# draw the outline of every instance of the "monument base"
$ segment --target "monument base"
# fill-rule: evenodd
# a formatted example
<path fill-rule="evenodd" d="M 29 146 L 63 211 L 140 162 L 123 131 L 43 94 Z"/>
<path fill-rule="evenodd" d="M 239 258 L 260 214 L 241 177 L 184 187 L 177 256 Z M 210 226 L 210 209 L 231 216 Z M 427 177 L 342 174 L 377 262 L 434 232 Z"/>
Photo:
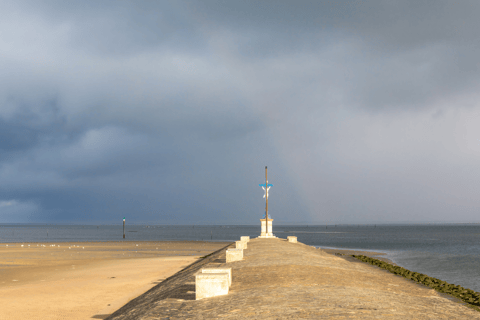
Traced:
<path fill-rule="evenodd" d="M 272 225 L 273 219 L 268 219 L 268 226 L 266 226 L 266 219 L 260 219 L 261 223 L 261 233 L 259 237 L 257 238 L 276 238 L 276 237 L 272 232 Z"/>
<path fill-rule="evenodd" d="M 268 235 L 262 235 L 262 234 L 256 238 L 277 238 L 276 236 L 272 234 Z"/>

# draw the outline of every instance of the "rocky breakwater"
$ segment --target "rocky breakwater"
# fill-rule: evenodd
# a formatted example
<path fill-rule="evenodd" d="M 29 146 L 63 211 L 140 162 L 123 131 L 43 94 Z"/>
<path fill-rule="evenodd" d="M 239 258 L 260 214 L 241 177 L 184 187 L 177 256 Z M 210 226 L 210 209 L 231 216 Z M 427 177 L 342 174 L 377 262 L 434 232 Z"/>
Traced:
<path fill-rule="evenodd" d="M 411 271 L 402 267 L 391 264 L 381 260 L 362 255 L 350 255 L 354 258 L 386 270 L 392 273 L 421 284 L 431 288 L 441 293 L 447 294 L 459 299 L 466 303 L 470 307 L 480 312 L 480 293 L 470 289 L 467 289 L 459 285 L 454 285 L 436 278 L 430 277 L 424 274 Z"/>
<path fill-rule="evenodd" d="M 343 319 L 396 319 L 400 320 L 443 319 L 480 319 L 480 313 L 446 297 L 433 289 L 422 286 L 369 265 L 349 256 L 340 257 L 298 242 L 294 243 L 277 238 L 250 239 L 242 260 L 226 263 L 226 249 L 188 267 L 114 313 L 109 319 L 129 319 L 142 320 L 165 319 Z M 196 300 L 195 274 L 201 268 L 231 268 L 232 279 L 228 294 Z"/>

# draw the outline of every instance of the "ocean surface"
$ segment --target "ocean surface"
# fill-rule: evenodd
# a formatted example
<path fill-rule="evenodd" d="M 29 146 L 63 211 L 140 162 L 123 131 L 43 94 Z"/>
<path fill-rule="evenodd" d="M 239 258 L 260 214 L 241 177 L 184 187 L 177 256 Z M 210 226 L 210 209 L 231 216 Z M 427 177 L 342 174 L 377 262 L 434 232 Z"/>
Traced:
<path fill-rule="evenodd" d="M 284 238 L 291 235 L 297 236 L 298 241 L 315 247 L 385 252 L 385 257 L 412 271 L 423 273 L 436 278 L 480 292 L 480 224 L 464 225 L 447 224 L 449 225 L 411 225 L 327 226 L 274 226 L 273 232 L 277 237 Z M 82 241 L 123 241 L 123 225 L 91 225 L 87 226 L 77 225 L 0 225 L 0 243 L 18 243 Z M 197 240 L 230 241 L 239 240 L 240 236 L 258 237 L 261 226 L 196 226 L 126 225 L 126 240 L 149 241 L 174 240 Z"/>

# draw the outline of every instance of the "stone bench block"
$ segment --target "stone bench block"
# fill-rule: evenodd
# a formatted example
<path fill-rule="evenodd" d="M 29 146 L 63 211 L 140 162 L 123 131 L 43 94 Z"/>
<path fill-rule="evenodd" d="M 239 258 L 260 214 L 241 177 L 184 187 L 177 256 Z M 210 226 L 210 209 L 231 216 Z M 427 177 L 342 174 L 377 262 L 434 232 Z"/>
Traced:
<path fill-rule="evenodd" d="M 226 261 L 227 263 L 237 261 L 239 261 L 243 259 L 243 249 L 230 249 L 226 250 Z"/>
<path fill-rule="evenodd" d="M 288 238 L 287 236 L 288 242 L 295 243 L 297 243 L 297 237 L 293 236 L 288 236 Z"/>
<path fill-rule="evenodd" d="M 205 298 L 223 295 L 227 295 L 229 290 L 229 273 L 196 273 L 195 286 L 196 300 L 199 300 Z"/>
<path fill-rule="evenodd" d="M 202 270 L 201 268 L 201 273 L 228 273 L 229 277 L 228 278 L 228 282 L 229 286 L 231 286 L 232 280 L 232 275 L 231 268 L 203 268 Z"/>
<path fill-rule="evenodd" d="M 241 241 L 236 241 L 236 249 L 247 249 L 247 242 Z"/>
<path fill-rule="evenodd" d="M 249 242 L 250 238 L 249 236 L 241 236 L 241 237 L 240 241 L 247 242 Z"/>

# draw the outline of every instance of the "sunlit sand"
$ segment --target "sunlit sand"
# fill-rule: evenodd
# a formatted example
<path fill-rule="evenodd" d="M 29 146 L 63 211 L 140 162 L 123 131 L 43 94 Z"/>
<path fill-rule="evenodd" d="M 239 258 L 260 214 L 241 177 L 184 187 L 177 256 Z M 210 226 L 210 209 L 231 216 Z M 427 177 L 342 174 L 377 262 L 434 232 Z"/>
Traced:
<path fill-rule="evenodd" d="M 33 243 L 0 244 L 0 310 L 0 319 L 102 319 L 131 300 L 203 256 L 226 245 L 228 243 L 191 241 L 166 242 L 138 241 L 121 241 L 123 242 Z"/>

